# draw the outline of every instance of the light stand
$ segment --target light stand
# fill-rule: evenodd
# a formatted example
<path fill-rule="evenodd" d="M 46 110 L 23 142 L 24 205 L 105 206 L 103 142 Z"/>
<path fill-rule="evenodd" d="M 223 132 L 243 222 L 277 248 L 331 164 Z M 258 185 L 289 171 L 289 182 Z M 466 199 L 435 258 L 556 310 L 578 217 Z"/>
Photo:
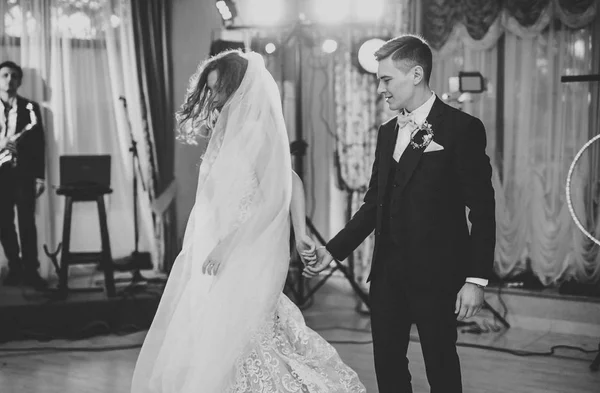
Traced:
<path fill-rule="evenodd" d="M 580 82 L 600 82 L 600 74 L 589 74 L 587 75 L 567 75 L 561 77 L 561 83 Z M 595 358 L 592 362 L 589 367 L 591 371 L 598 371 L 600 367 L 600 343 L 599 341 L 598 349 L 598 353 Z"/>
<path fill-rule="evenodd" d="M 285 59 L 285 50 L 293 41 L 294 49 L 295 75 L 295 89 L 296 99 L 295 108 L 296 112 L 295 125 L 295 134 L 296 140 L 292 142 L 291 146 L 295 170 L 300 178 L 304 178 L 303 167 L 307 143 L 303 140 L 303 105 L 302 88 L 303 66 L 302 51 L 303 41 L 302 30 L 303 26 L 309 26 L 304 22 L 299 19 L 282 43 L 282 59 Z M 362 289 L 355 281 L 353 277 L 353 272 L 348 270 L 341 262 L 334 260 L 336 266 L 314 287 L 305 294 L 305 280 L 301 273 L 297 275 L 295 282 L 288 282 L 287 286 L 293 293 L 297 304 L 303 305 L 320 289 L 336 270 L 340 270 L 356 294 L 369 307 L 368 295 Z M 307 224 L 309 228 L 322 245 L 326 244 L 325 240 L 316 229 L 310 219 L 307 216 Z M 285 67 L 282 67 L 282 81 L 285 81 Z"/>

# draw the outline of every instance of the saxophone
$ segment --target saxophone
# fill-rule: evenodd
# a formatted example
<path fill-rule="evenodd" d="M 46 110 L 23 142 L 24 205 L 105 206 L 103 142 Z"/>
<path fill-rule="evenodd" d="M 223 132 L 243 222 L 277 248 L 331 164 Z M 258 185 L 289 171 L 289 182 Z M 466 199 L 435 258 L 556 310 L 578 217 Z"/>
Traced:
<path fill-rule="evenodd" d="M 28 103 L 26 107 L 29 111 L 30 118 L 30 122 L 22 129 L 20 133 L 17 133 L 8 138 L 10 142 L 16 143 L 30 130 L 37 124 L 37 118 L 33 109 L 33 103 Z M 0 168 L 7 163 L 13 167 L 16 166 L 17 160 L 17 156 L 7 148 L 0 149 Z"/>

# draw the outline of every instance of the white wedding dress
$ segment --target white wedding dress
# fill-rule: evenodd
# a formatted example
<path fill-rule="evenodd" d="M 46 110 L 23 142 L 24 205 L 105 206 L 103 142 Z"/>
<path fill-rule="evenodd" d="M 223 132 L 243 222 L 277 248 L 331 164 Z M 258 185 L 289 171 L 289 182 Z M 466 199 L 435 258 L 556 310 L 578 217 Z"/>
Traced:
<path fill-rule="evenodd" d="M 259 54 L 249 53 L 247 70 L 240 86 L 221 111 L 201 165 L 195 203 L 187 225 L 182 249 L 174 264 L 158 309 L 139 356 L 132 382 L 132 393 L 261 393 L 280 392 L 327 393 L 366 392 L 355 372 L 343 363 L 334 348 L 316 333 L 306 326 L 301 312 L 282 292 L 287 274 L 289 259 L 291 180 L 291 157 L 277 86 Z M 202 265 L 215 246 L 225 244 L 226 253 L 220 257 L 221 265 L 216 276 L 202 274 Z"/>

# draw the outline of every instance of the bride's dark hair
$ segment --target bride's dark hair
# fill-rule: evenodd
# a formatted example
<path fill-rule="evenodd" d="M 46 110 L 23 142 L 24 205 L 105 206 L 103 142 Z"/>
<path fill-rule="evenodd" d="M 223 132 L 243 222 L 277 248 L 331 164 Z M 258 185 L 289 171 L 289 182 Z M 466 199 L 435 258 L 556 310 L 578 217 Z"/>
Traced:
<path fill-rule="evenodd" d="M 209 137 L 214 121 L 214 112 L 221 109 L 234 92 L 239 88 L 248 66 L 248 60 L 242 56 L 241 50 L 229 50 L 220 53 L 200 63 L 196 71 L 190 78 L 184 102 L 181 107 L 176 113 L 176 117 L 178 129 L 178 139 L 191 144 L 195 144 L 197 136 Z M 213 93 L 208 89 L 207 82 L 209 73 L 216 70 L 219 75 Z"/>

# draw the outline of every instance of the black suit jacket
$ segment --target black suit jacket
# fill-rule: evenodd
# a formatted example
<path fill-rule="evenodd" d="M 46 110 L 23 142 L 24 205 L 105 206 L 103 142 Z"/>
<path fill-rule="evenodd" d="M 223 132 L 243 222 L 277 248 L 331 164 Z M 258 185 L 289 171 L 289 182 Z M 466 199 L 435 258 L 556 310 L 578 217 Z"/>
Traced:
<path fill-rule="evenodd" d="M 15 133 L 21 133 L 30 122 L 30 115 L 29 111 L 26 107 L 28 103 L 32 103 L 34 112 L 37 118 L 37 124 L 30 130 L 18 141 L 17 146 L 18 157 L 16 171 L 19 176 L 26 176 L 45 179 L 45 143 L 44 130 L 39 103 L 17 96 L 17 120 Z"/>
<path fill-rule="evenodd" d="M 485 130 L 481 121 L 444 103 L 437 97 L 427 119 L 432 126 L 434 134 L 433 140 L 443 146 L 444 150 L 424 153 L 425 148 L 415 149 L 409 145 L 397 164 L 391 159 L 398 132 L 395 118 L 379 127 L 375 157 L 369 187 L 361 207 L 344 228 L 327 244 L 327 248 L 336 259 L 342 260 L 348 257 L 372 231 L 377 231 L 371 271 L 368 280 L 390 268 L 400 270 L 406 278 L 425 289 L 437 287 L 455 290 L 463 284 L 466 277 L 490 278 L 493 266 L 496 228 L 494 191 L 491 184 L 491 169 L 489 157 L 485 154 L 486 138 Z M 379 267 L 378 248 L 380 248 L 382 227 L 389 224 L 390 236 L 395 244 L 398 255 L 393 258 L 393 266 Z M 388 194 L 390 198 L 385 200 L 390 165 L 397 165 L 395 178 Z M 469 208 L 469 219 L 473 227 L 468 230 L 465 207 Z M 384 210 L 390 212 L 389 216 L 383 217 Z"/>

